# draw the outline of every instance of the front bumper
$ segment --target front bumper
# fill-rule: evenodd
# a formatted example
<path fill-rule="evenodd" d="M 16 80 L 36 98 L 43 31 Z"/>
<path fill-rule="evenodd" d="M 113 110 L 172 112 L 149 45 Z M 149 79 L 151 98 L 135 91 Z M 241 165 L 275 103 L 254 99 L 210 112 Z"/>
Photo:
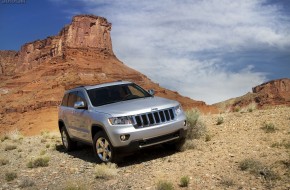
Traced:
<path fill-rule="evenodd" d="M 168 142 L 177 142 L 186 137 L 187 130 L 183 129 L 181 129 L 172 133 L 147 139 L 137 140 L 131 141 L 128 145 L 119 147 L 115 147 L 115 151 L 118 153 L 128 153 L 136 151 L 142 149 L 152 146 L 165 143 Z"/>

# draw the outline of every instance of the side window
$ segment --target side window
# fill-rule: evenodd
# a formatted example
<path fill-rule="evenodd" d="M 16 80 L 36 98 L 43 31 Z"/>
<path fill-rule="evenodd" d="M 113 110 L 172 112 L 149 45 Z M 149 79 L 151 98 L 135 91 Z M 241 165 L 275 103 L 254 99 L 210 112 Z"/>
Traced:
<path fill-rule="evenodd" d="M 68 107 L 74 107 L 74 104 L 77 100 L 77 92 L 71 92 L 70 94 L 69 92 L 68 101 Z"/>
<path fill-rule="evenodd" d="M 140 91 L 134 87 L 130 85 L 129 87 L 128 85 L 129 90 L 131 91 L 132 95 L 135 95 L 140 97 L 144 97 L 144 94 Z"/>
<path fill-rule="evenodd" d="M 84 95 L 83 92 L 79 91 L 78 90 L 77 97 L 77 101 L 83 101 L 87 107 L 87 103 Z"/>
<path fill-rule="evenodd" d="M 64 95 L 61 105 L 63 106 L 67 106 L 68 100 L 68 96 L 69 94 L 68 93 Z"/>

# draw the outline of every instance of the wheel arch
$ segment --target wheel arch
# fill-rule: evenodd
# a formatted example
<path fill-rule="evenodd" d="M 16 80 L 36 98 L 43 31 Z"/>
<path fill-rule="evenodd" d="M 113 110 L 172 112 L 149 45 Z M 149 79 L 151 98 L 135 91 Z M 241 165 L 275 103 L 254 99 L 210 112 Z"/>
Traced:
<path fill-rule="evenodd" d="M 58 123 L 59 130 L 61 133 L 61 128 L 64 127 L 65 127 L 65 125 L 63 120 L 59 120 Z"/>
<path fill-rule="evenodd" d="M 93 124 L 91 128 L 91 138 L 94 139 L 95 134 L 101 131 L 102 131 L 107 134 L 103 126 L 99 124 Z"/>

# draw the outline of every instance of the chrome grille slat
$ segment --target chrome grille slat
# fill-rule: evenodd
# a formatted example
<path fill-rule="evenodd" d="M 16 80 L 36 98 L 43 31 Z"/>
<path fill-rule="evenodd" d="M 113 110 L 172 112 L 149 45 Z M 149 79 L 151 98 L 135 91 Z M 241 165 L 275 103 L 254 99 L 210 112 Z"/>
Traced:
<path fill-rule="evenodd" d="M 168 108 L 170 109 L 159 110 L 157 111 L 144 113 L 132 116 L 133 118 L 133 124 L 135 128 L 139 128 L 152 126 L 164 123 L 169 122 L 175 119 L 174 108 Z"/>

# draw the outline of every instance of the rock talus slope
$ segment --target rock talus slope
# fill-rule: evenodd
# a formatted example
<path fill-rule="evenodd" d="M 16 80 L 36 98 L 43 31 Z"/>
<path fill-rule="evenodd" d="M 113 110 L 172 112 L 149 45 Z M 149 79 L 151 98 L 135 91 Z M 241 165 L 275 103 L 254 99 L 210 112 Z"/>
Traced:
<path fill-rule="evenodd" d="M 110 35 L 111 25 L 105 18 L 92 15 L 78 15 L 73 17 L 72 22 L 61 30 L 58 35 L 48 37 L 43 40 L 37 40 L 33 42 L 24 44 L 18 52 L 14 51 L 0 51 L 0 112 L 1 124 L 0 133 L 12 128 L 18 128 L 28 134 L 34 134 L 42 130 L 56 128 L 57 114 L 56 108 L 61 100 L 63 93 L 66 89 L 81 85 L 86 85 L 95 84 L 119 80 L 127 80 L 132 81 L 140 85 L 146 89 L 156 89 L 156 95 L 179 101 L 185 109 L 195 107 L 199 109 L 203 112 L 216 112 L 216 107 L 207 105 L 201 101 L 195 101 L 189 98 L 182 96 L 176 92 L 168 90 L 151 81 L 148 77 L 122 63 L 114 54 Z M 43 120 L 44 116 L 48 121 L 49 124 L 43 123 L 39 123 L 35 118 Z M 39 113 L 40 109 L 48 109 L 47 114 L 43 114 L 43 110 Z"/>

